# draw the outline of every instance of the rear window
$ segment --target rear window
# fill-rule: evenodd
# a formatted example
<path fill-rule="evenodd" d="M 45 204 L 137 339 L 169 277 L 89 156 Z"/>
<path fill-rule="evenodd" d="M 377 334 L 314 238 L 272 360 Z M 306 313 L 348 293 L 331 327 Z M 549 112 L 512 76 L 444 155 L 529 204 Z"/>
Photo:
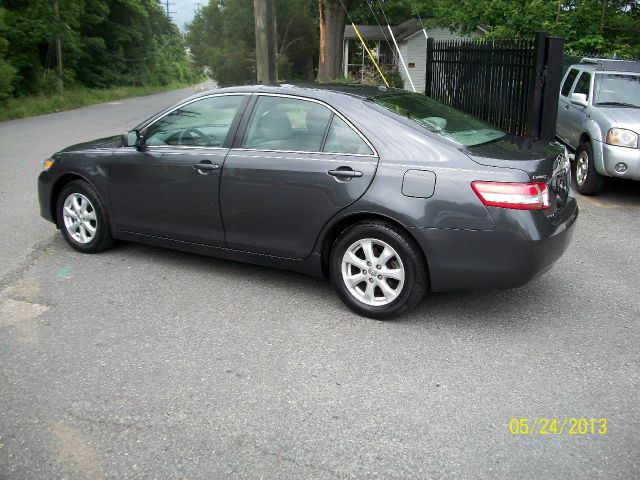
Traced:
<path fill-rule="evenodd" d="M 506 133 L 487 123 L 453 108 L 443 104 L 423 95 L 411 93 L 395 93 L 375 97 L 373 101 L 391 111 L 406 117 L 430 131 L 464 146 L 473 146 L 495 141 L 505 136 Z"/>

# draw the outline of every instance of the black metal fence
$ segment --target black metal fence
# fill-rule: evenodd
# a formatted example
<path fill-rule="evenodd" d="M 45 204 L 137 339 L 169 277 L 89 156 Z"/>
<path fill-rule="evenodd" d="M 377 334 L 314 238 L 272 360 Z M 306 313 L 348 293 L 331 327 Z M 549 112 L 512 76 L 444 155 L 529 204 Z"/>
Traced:
<path fill-rule="evenodd" d="M 516 135 L 547 139 L 554 139 L 558 96 L 561 77 L 563 39 L 549 36 L 540 31 L 534 39 L 464 39 L 435 41 L 430 38 L 427 45 L 426 95 L 482 119 Z"/>

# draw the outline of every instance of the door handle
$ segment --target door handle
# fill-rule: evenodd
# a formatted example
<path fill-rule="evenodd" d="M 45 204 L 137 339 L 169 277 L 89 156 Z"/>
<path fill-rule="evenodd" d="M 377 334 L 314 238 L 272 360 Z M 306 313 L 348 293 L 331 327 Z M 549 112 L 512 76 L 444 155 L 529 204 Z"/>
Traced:
<path fill-rule="evenodd" d="M 358 177 L 362 177 L 363 173 L 360 171 L 355 171 L 349 167 L 345 168 L 346 167 L 340 167 L 339 169 L 333 170 L 328 171 L 328 174 L 335 177 L 351 178 Z"/>
<path fill-rule="evenodd" d="M 214 164 L 207 160 L 201 162 L 200 163 L 194 164 L 194 168 L 201 174 L 206 175 L 210 173 L 210 171 L 217 170 L 221 167 L 217 164 Z"/>
<path fill-rule="evenodd" d="M 565 109 L 569 109 L 570 106 L 568 104 L 564 106 Z"/>

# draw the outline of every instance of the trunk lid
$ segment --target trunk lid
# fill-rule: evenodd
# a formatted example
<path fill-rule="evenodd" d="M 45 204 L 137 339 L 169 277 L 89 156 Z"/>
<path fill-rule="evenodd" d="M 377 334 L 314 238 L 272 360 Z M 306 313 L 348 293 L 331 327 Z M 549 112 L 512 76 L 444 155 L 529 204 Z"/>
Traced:
<path fill-rule="evenodd" d="M 544 182 L 549 190 L 550 208 L 546 211 L 548 215 L 553 215 L 564 207 L 567 203 L 570 187 L 570 165 L 568 155 L 564 146 L 554 142 L 535 141 L 519 137 L 508 135 L 495 142 L 465 148 L 465 153 L 475 162 L 481 165 L 522 170 L 527 173 L 532 181 Z"/>

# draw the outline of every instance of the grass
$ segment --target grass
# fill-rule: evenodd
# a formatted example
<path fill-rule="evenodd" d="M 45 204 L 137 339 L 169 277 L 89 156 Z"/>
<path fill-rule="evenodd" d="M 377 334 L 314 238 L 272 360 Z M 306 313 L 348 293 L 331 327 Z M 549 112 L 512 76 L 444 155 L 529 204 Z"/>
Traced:
<path fill-rule="evenodd" d="M 0 104 L 0 121 L 15 119 L 57 112 L 94 104 L 132 97 L 148 95 L 189 86 L 189 84 L 174 83 L 162 86 L 133 86 L 115 87 L 107 89 L 92 89 L 77 87 L 66 89 L 63 94 L 30 96 L 10 99 L 4 104 Z"/>

